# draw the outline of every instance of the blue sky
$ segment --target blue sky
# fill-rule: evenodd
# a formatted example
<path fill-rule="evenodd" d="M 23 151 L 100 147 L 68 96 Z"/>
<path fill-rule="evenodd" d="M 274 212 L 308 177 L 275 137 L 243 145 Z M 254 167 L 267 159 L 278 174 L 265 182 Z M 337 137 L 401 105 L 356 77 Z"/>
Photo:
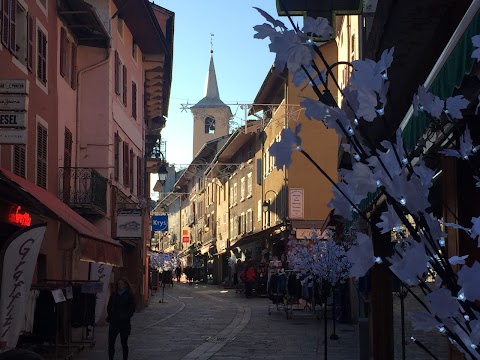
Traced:
<path fill-rule="evenodd" d="M 194 104 L 204 97 L 205 81 L 210 59 L 210 34 L 213 33 L 214 57 L 220 96 L 226 104 L 252 103 L 274 59 L 274 54 L 270 53 L 268 47 L 268 40 L 253 39 L 254 32 L 253 26 L 264 23 L 264 19 L 252 6 L 258 7 L 276 17 L 276 0 L 154 0 L 155 3 L 175 13 L 173 78 L 167 125 L 162 131 L 162 137 L 166 142 L 166 158 L 172 164 L 188 164 L 192 161 L 193 117 L 190 111 L 181 111 L 182 104 Z M 243 111 L 236 106 L 232 106 L 232 112 L 238 115 L 238 121 L 243 120 Z"/>

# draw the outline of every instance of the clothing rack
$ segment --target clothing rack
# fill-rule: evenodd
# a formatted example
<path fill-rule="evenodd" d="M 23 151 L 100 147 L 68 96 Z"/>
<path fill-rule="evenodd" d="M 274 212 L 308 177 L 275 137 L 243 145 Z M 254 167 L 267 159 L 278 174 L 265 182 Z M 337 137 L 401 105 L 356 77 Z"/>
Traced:
<path fill-rule="evenodd" d="M 70 298 L 65 295 L 65 302 L 60 302 L 55 302 L 55 319 L 56 323 L 54 344 L 51 344 L 55 349 L 54 359 L 57 360 L 61 358 L 67 360 L 71 359 L 75 353 L 74 348 L 76 348 L 76 352 L 80 352 L 85 348 L 85 344 L 89 344 L 91 348 L 95 346 L 95 321 L 93 321 L 90 338 L 88 335 L 88 325 L 82 326 L 82 333 L 80 341 L 73 341 L 72 311 L 73 301 L 73 297 Z M 60 289 L 63 293 L 67 287 L 72 287 L 72 295 L 73 293 L 73 288 L 78 285 L 92 283 L 101 283 L 97 280 L 75 280 L 69 279 L 65 280 L 53 279 L 45 279 L 37 284 L 31 286 L 31 290 L 55 290 Z M 66 343 L 61 345 L 59 337 L 60 330 L 60 311 L 63 303 L 65 303 L 66 308 L 63 307 L 65 319 L 64 317 L 63 327 Z M 60 348 L 66 349 L 68 351 L 60 356 Z M 87 303 L 85 300 L 85 308 L 84 315 L 86 318 L 87 310 Z M 95 316 L 93 312 L 93 319 Z"/>

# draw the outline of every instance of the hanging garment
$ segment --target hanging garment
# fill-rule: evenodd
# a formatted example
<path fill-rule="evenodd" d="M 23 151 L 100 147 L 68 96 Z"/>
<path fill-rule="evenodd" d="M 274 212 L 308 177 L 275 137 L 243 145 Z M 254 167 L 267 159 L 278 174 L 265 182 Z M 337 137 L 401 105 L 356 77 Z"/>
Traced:
<path fill-rule="evenodd" d="M 31 290 L 29 294 L 28 294 L 26 298 L 25 311 L 25 319 L 22 331 L 27 333 L 31 333 L 33 332 L 34 320 L 35 311 L 37 299 L 41 291 L 37 290 Z"/>
<path fill-rule="evenodd" d="M 55 302 L 52 294 L 50 290 L 40 290 L 36 303 L 34 314 L 33 333 L 37 336 L 46 340 L 53 340 L 56 334 L 56 330 L 57 318 Z"/>

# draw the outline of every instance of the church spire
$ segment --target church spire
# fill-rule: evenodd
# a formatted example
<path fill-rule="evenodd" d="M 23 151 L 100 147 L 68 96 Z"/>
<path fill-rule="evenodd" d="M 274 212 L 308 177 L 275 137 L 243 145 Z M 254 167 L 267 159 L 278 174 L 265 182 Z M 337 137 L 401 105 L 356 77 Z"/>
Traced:
<path fill-rule="evenodd" d="M 217 80 L 216 74 L 213 57 L 213 40 L 211 41 L 210 60 L 209 69 L 207 75 L 205 86 L 205 94 L 203 99 L 193 106 L 193 108 L 199 108 L 220 107 L 224 107 L 227 105 L 220 99 Z M 213 34 L 210 35 L 213 37 Z"/>

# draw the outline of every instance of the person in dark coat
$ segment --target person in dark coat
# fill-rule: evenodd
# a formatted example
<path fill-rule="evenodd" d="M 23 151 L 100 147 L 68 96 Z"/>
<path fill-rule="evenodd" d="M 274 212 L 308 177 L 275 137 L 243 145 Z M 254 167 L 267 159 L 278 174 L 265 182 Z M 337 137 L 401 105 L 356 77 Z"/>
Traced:
<path fill-rule="evenodd" d="M 111 295 L 108 303 L 107 310 L 108 315 L 107 320 L 110 324 L 109 329 L 109 345 L 108 343 L 109 360 L 113 360 L 114 358 L 116 339 L 119 333 L 123 352 L 123 360 L 128 360 L 128 339 L 131 329 L 131 323 L 130 321 L 135 311 L 136 306 L 134 297 L 129 284 L 125 278 L 121 278 L 117 282 L 115 291 Z"/>
<path fill-rule="evenodd" d="M 175 274 L 176 276 L 177 282 L 180 282 L 181 276 L 182 271 L 181 270 L 180 266 L 177 266 L 175 270 Z"/>
<path fill-rule="evenodd" d="M 245 297 L 249 298 L 250 297 L 251 297 L 253 293 L 253 289 L 255 282 L 256 276 L 255 271 L 252 265 L 248 263 L 245 269 L 242 273 L 241 272 L 240 279 L 244 282 L 245 286 Z"/>
<path fill-rule="evenodd" d="M 37 354 L 33 352 L 27 350 L 21 349 L 12 349 L 0 354 L 0 360 L 44 360 L 44 358 Z"/>

